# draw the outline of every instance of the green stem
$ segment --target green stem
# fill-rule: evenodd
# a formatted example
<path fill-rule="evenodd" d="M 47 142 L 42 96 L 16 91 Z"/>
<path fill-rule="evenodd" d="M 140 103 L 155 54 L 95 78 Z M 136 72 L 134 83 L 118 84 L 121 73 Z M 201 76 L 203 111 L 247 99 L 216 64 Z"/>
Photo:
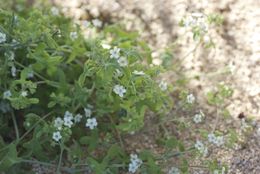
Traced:
<path fill-rule="evenodd" d="M 117 129 L 114 121 L 112 117 L 113 116 L 109 116 L 110 120 L 112 124 L 115 128 L 114 129 L 117 136 L 119 140 L 121 148 L 125 149 L 124 148 L 124 144 L 120 133 Z"/>
<path fill-rule="evenodd" d="M 37 121 L 28 131 L 23 134 L 17 143 L 17 144 L 29 134 L 38 124 L 49 116 L 54 112 L 52 111 L 50 112 Z"/>
<path fill-rule="evenodd" d="M 34 72 L 35 75 L 42 80 L 47 84 L 53 87 L 58 88 L 59 87 L 59 83 L 57 82 L 51 81 L 47 79 L 38 73 L 36 72 Z M 23 68 L 27 68 L 25 66 L 16 61 L 15 60 L 15 64 Z M 41 83 L 43 83 L 42 81 Z"/>
<path fill-rule="evenodd" d="M 16 135 L 16 141 L 19 141 L 19 132 L 17 122 L 13 111 L 12 110 L 11 114 L 13 122 Z"/>
<path fill-rule="evenodd" d="M 196 149 L 193 147 L 191 147 L 185 151 L 181 152 L 168 153 L 163 155 L 160 157 L 156 158 L 156 160 L 163 160 L 175 157 L 186 154 L 187 153 Z"/>
<path fill-rule="evenodd" d="M 53 168 L 57 167 L 56 166 L 56 165 L 50 163 L 34 160 L 23 159 L 19 162 L 33 164 L 38 164 L 43 166 L 47 166 Z M 86 167 L 82 169 L 71 168 L 67 167 L 60 167 L 60 170 L 68 173 L 73 174 L 76 172 L 83 172 L 89 170 L 89 167 Z"/>
<path fill-rule="evenodd" d="M 63 144 L 62 146 L 60 143 L 61 153 L 60 154 L 59 161 L 57 169 L 57 174 L 60 174 L 61 166 L 62 158 L 64 150 Z"/>

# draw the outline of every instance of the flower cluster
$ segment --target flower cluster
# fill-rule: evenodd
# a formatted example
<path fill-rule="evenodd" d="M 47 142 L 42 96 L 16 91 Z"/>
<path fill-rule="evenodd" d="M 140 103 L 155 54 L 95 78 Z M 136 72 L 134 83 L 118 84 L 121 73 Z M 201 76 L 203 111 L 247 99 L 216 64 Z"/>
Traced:
<path fill-rule="evenodd" d="M 200 141 L 198 139 L 195 145 L 195 148 L 202 154 L 204 155 L 202 156 L 206 156 L 208 153 L 208 148 Z"/>
<path fill-rule="evenodd" d="M 221 146 L 225 143 L 224 138 L 223 136 L 217 136 L 213 133 L 209 133 L 211 134 L 208 134 L 208 140 L 209 142 L 218 146 Z"/>
<path fill-rule="evenodd" d="M 68 111 L 66 111 L 64 115 L 63 120 L 61 117 L 57 117 L 54 121 L 54 126 L 57 130 L 57 131 L 53 133 L 53 138 L 55 141 L 59 141 L 62 137 L 60 131 L 61 131 L 63 126 L 70 128 L 72 127 L 74 123 L 80 123 L 83 117 L 81 114 L 76 114 L 74 118 L 73 115 L 73 114 Z M 84 107 L 85 115 L 87 118 L 86 127 L 91 128 L 89 129 L 94 129 L 97 125 L 97 123 L 96 118 L 90 118 L 92 111 L 89 109 Z"/>
<path fill-rule="evenodd" d="M 200 29 L 200 31 L 204 32 L 202 33 L 206 33 L 208 31 L 209 25 L 208 27 L 207 17 L 202 13 L 192 13 L 191 15 L 187 17 L 184 21 L 184 26 L 188 28 L 189 27 L 194 28 L 192 29 L 196 28 Z"/>
<path fill-rule="evenodd" d="M 109 51 L 110 53 L 110 58 L 112 59 L 116 59 L 118 63 L 121 67 L 126 67 L 128 65 L 128 61 L 126 57 L 120 55 L 120 50 L 122 49 L 115 47 Z"/>
<path fill-rule="evenodd" d="M 129 172 L 134 173 L 135 173 L 142 164 L 143 163 L 141 159 L 139 158 L 138 157 L 136 154 L 131 154 L 130 156 L 130 160 L 131 162 L 129 164 L 129 170 L 128 168 Z"/>
<path fill-rule="evenodd" d="M 73 117 L 72 113 L 71 113 L 68 111 L 66 111 L 64 115 L 64 120 L 63 118 L 64 122 L 63 124 L 68 127 L 69 127 L 70 129 L 73 124 Z"/>
<path fill-rule="evenodd" d="M 92 112 L 90 108 L 84 108 L 85 116 L 87 119 L 86 125 L 85 126 L 91 129 L 91 130 L 95 128 L 95 126 L 96 128 L 98 124 L 96 118 L 92 117 L 94 118 L 90 118 L 92 114 Z M 91 107 L 93 106 L 88 106 Z"/>

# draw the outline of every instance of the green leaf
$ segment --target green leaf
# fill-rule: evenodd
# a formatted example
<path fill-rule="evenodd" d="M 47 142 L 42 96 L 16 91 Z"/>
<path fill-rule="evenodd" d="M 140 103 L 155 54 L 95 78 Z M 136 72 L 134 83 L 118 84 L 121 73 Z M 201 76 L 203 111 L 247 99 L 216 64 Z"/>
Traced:
<path fill-rule="evenodd" d="M 106 174 L 106 173 L 105 171 L 107 166 L 105 165 L 102 164 L 104 163 L 100 163 L 93 158 L 89 157 L 87 160 L 89 164 L 89 165 L 95 174 Z"/>
<path fill-rule="evenodd" d="M 94 130 L 92 132 L 91 130 L 91 135 L 89 136 L 85 136 L 81 137 L 79 141 L 80 143 L 80 144 L 84 145 L 88 145 L 88 149 L 90 152 L 94 150 L 98 145 L 98 131 Z"/>
<path fill-rule="evenodd" d="M 0 170 L 1 171 L 9 171 L 7 170 L 15 164 L 19 163 L 22 160 L 16 155 L 18 155 L 17 152 L 16 147 L 13 143 L 9 145 L 8 146 L 7 152 L 3 155 L 1 153 Z"/>

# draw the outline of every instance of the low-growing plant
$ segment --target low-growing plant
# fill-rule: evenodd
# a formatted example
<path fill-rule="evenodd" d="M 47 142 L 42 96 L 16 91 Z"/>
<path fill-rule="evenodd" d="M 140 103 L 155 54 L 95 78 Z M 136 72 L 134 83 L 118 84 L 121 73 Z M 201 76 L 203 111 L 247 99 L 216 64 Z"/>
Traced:
<path fill-rule="evenodd" d="M 97 37 L 85 38 L 81 33 L 80 26 L 74 25 L 70 19 L 58 15 L 54 16 L 34 10 L 28 14 L 26 19 L 5 11 L 0 11 L 1 24 L 0 29 L 0 58 L 1 128 L 1 156 L 0 170 L 8 172 L 20 170 L 27 167 L 25 163 L 42 163 L 52 167 L 51 162 L 57 163 L 57 172 L 66 171 L 71 173 L 83 171 L 86 167 L 91 169 L 94 173 L 119 173 L 119 171 L 127 171 L 129 159 L 124 146 L 121 136 L 127 133 L 139 130 L 144 125 L 144 116 L 147 109 L 161 114 L 171 107 L 171 103 L 167 93 L 168 86 L 159 82 L 155 79 L 164 69 L 158 66 L 150 67 L 150 53 L 145 44 L 139 40 L 136 33 L 128 33 L 115 26 L 106 27 Z M 129 170 L 134 171 L 139 167 L 138 157 L 134 155 Z M 143 159 L 145 166 L 154 168 L 155 164 L 153 160 L 145 155 Z M 109 45 L 103 46 L 102 41 L 110 39 Z M 66 157 L 66 162 L 70 167 L 63 167 L 63 161 Z"/>

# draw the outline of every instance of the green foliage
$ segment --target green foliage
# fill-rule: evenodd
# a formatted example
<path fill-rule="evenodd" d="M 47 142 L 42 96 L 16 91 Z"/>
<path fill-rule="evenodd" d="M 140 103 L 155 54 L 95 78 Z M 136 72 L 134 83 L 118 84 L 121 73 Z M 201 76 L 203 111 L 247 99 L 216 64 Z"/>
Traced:
<path fill-rule="evenodd" d="M 225 103 L 223 102 L 228 98 L 232 96 L 233 92 L 232 88 L 231 88 L 224 84 L 220 84 L 216 87 L 218 88 L 214 91 L 211 91 L 207 93 L 207 99 L 209 104 L 214 105 L 219 105 L 219 106 Z"/>
<path fill-rule="evenodd" d="M 0 76 L 1 110 L 0 114 L 8 122 L 13 121 L 14 125 L 5 125 L 5 130 L 11 130 L 10 134 L 6 136 L 4 129 L 0 129 L 0 133 L 4 138 L 2 147 L 6 150 L 1 151 L 1 160 L 0 171 L 27 167 L 27 165 L 13 165 L 17 163 L 35 159 L 42 162 L 57 161 L 60 154 L 59 147 L 64 147 L 71 166 L 86 162 L 94 173 L 119 173 L 126 170 L 125 164 L 129 161 L 124 148 L 116 137 L 141 129 L 144 124 L 144 117 L 147 110 L 163 113 L 167 111 L 171 105 L 167 92 L 161 90 L 155 79 L 160 73 L 164 71 L 162 67 L 149 67 L 151 60 L 150 49 L 143 41 L 139 40 L 137 33 L 130 33 L 125 31 L 118 26 L 108 26 L 95 38 L 83 38 L 79 26 L 75 26 L 71 20 L 61 16 L 49 15 L 47 11 L 43 13 L 37 10 L 32 10 L 22 17 L 0 10 L 0 32 L 6 36 L 6 40 L 0 43 Z M 78 124 L 73 122 L 72 127 L 64 125 L 60 128 L 55 125 L 57 117 L 63 117 L 65 111 L 70 111 L 75 117 L 79 114 L 84 115 L 85 108 L 89 108 L 93 111 L 91 116 L 97 119 L 98 126 L 94 129 L 88 129 L 85 124 L 90 119 L 84 116 Z M 120 48 L 120 55 L 126 57 L 128 64 L 122 67 L 117 60 L 110 57 L 114 46 Z M 156 173 L 160 170 L 153 158 L 143 157 L 147 162 L 145 170 L 149 173 Z M 120 96 L 114 89 L 117 84 L 124 87 L 126 91 L 124 96 Z M 101 42 L 110 38 L 111 49 L 103 48 Z M 59 132 L 61 137 L 57 140 L 53 138 L 55 133 Z M 7 137 L 13 143 L 5 146 Z M 57 164 L 57 170 L 62 170 L 61 166 Z M 122 72 L 121 76 L 116 75 L 117 71 Z M 102 141 L 102 134 L 107 141 Z M 135 71 L 143 73 L 135 75 Z M 12 118 L 10 113 L 14 113 L 14 118 Z M 20 151 L 19 155 L 16 148 Z"/>

